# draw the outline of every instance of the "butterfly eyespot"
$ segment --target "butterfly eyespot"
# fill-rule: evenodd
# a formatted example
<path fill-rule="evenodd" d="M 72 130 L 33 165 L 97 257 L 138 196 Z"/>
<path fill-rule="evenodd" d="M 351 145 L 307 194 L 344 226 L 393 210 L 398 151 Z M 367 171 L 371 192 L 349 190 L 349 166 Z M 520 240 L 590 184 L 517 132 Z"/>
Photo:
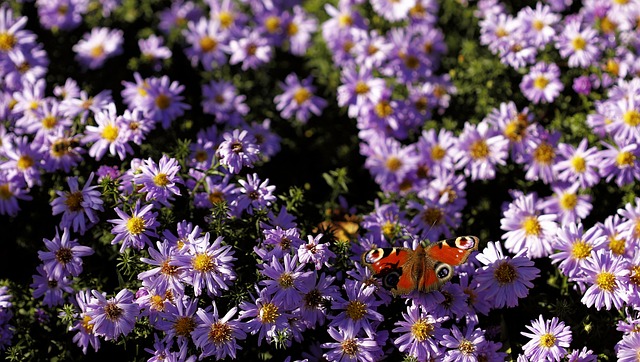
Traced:
<path fill-rule="evenodd" d="M 455 240 L 455 244 L 457 248 L 465 250 L 473 249 L 477 244 L 477 238 L 475 237 L 467 236 L 463 236 L 461 237 L 457 237 Z"/>
<path fill-rule="evenodd" d="M 378 261 L 383 258 L 384 254 L 384 250 L 381 248 L 376 248 L 378 249 L 373 249 L 367 252 L 364 257 L 363 259 L 365 263 L 372 264 Z"/>
<path fill-rule="evenodd" d="M 441 280 L 447 280 L 451 277 L 453 272 L 453 268 L 449 265 L 444 263 L 441 263 L 436 266 L 435 271 L 437 278 Z"/>
<path fill-rule="evenodd" d="M 396 272 L 397 271 L 392 271 L 385 275 L 382 280 L 383 287 L 387 288 L 388 289 L 392 289 L 396 287 L 399 281 L 400 277 L 400 273 Z"/>

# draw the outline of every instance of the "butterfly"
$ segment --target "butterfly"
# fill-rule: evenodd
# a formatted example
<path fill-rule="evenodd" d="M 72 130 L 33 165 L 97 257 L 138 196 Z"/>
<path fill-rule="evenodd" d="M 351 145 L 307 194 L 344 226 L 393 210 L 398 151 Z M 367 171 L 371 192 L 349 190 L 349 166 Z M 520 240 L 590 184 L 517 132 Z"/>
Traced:
<path fill-rule="evenodd" d="M 389 248 L 376 248 L 363 253 L 361 260 L 363 264 L 371 270 L 376 278 L 380 278 L 384 287 L 388 289 L 395 295 L 404 295 L 416 290 L 423 292 L 435 290 L 453 277 L 453 267 L 465 263 L 473 251 L 478 250 L 479 240 L 476 236 L 462 236 L 454 238 L 446 239 L 426 246 L 421 243 L 415 250 L 397 247 Z"/>

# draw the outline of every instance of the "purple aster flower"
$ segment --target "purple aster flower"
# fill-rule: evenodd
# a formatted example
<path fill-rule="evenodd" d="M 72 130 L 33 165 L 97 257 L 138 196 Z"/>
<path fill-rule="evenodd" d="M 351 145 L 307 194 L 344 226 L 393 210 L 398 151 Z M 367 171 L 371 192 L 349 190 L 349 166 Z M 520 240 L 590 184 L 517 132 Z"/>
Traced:
<path fill-rule="evenodd" d="M 91 323 L 92 319 L 87 313 L 90 309 L 89 305 L 92 299 L 91 293 L 87 290 L 80 290 L 75 296 L 75 301 L 79 310 L 77 315 L 77 319 L 69 330 L 72 331 L 77 331 L 72 340 L 81 348 L 83 352 L 86 355 L 88 347 L 90 344 L 95 352 L 100 348 L 100 339 L 93 332 L 93 323 Z"/>
<path fill-rule="evenodd" d="M 600 143 L 607 148 L 600 151 L 598 155 L 601 161 L 598 166 L 599 174 L 608 182 L 615 178 L 616 185 L 621 186 L 629 184 L 640 179 L 640 148 L 636 140 L 619 139 L 614 139 L 614 145 L 604 142 Z"/>
<path fill-rule="evenodd" d="M 524 161 L 526 170 L 525 179 L 532 181 L 541 180 L 547 185 L 556 179 L 556 174 L 553 166 L 556 161 L 557 155 L 556 148 L 561 134 L 557 131 L 550 133 L 543 128 L 539 127 L 536 134 L 532 135 L 527 145 L 528 152 L 525 153 Z"/>
<path fill-rule="evenodd" d="M 577 222 L 587 217 L 592 209 L 591 199 L 590 195 L 584 195 L 578 194 L 579 184 L 575 183 L 567 187 L 563 184 L 551 185 L 554 194 L 543 201 L 539 205 L 545 213 L 552 214 L 556 214 L 558 222 L 562 225 Z"/>
<path fill-rule="evenodd" d="M 92 28 L 91 33 L 86 33 L 80 41 L 71 48 L 76 54 L 76 60 L 84 67 L 91 69 L 97 69 L 103 66 L 104 62 L 109 58 L 118 55 L 122 52 L 122 46 L 124 38 L 124 34 L 122 30 L 114 30 L 102 27 Z"/>
<path fill-rule="evenodd" d="M 262 182 L 256 173 L 247 175 L 247 179 L 237 181 L 240 185 L 239 194 L 237 198 L 232 205 L 235 210 L 235 215 L 241 215 L 244 210 L 249 214 L 252 215 L 254 210 L 266 208 L 276 201 L 276 197 L 273 194 L 277 186 L 269 185 L 269 180 L 268 178 L 263 181 Z"/>
<path fill-rule="evenodd" d="M 592 87 L 592 83 L 589 76 L 587 75 L 583 75 L 574 79 L 572 85 L 572 89 L 577 93 L 583 95 L 588 95 L 591 93 Z"/>
<path fill-rule="evenodd" d="M 235 34 L 242 29 L 248 20 L 248 15 L 238 9 L 238 4 L 237 4 L 231 0 L 222 0 L 220 1 L 216 1 L 209 4 L 210 9 L 209 16 L 213 19 L 218 20 L 222 28 L 230 33 Z"/>
<path fill-rule="evenodd" d="M 280 151 L 280 147 L 281 137 L 271 128 L 271 119 L 265 119 L 261 122 L 253 122 L 248 126 L 248 131 L 253 134 L 256 140 L 256 143 L 260 151 L 263 160 L 268 160 Z"/>
<path fill-rule="evenodd" d="M 579 67 L 586 68 L 595 63 L 600 57 L 600 50 L 598 46 L 598 39 L 596 30 L 589 26 L 583 29 L 580 20 L 574 20 L 567 22 L 563 30 L 558 37 L 556 42 L 556 46 L 559 50 L 560 54 L 564 59 L 568 58 L 568 63 L 569 67 Z"/>
<path fill-rule="evenodd" d="M 336 329 L 330 326 L 327 333 L 337 342 L 332 342 L 321 344 L 322 348 L 331 349 L 322 355 L 327 361 L 346 362 L 375 361 L 383 355 L 382 348 L 373 337 L 357 337 L 357 332 L 352 330 Z"/>
<path fill-rule="evenodd" d="M 6 215 L 13 216 L 17 215 L 20 209 L 18 204 L 18 200 L 30 200 L 33 198 L 28 193 L 24 179 L 16 176 L 11 177 L 7 172 L 0 172 L 0 215 Z"/>
<path fill-rule="evenodd" d="M 337 88 L 338 96 L 337 94 L 338 105 L 342 107 L 348 106 L 348 117 L 355 118 L 359 115 L 366 115 L 367 111 L 380 101 L 386 88 L 384 79 L 373 77 L 372 72 L 369 68 L 362 67 L 358 70 L 353 67 L 347 67 L 342 70 L 341 77 L 341 85 Z"/>
<path fill-rule="evenodd" d="M 303 280 L 308 279 L 312 272 L 302 272 L 305 266 L 304 263 L 299 263 L 297 255 L 292 256 L 285 253 L 282 264 L 274 255 L 270 264 L 265 262 L 258 267 L 261 269 L 261 274 L 268 278 L 258 282 L 266 287 L 266 292 L 272 296 L 272 301 L 286 309 L 290 310 L 300 305 L 302 301 L 302 296 L 298 289 Z"/>
<path fill-rule="evenodd" d="M 293 8 L 293 14 L 288 23 L 286 29 L 286 34 L 289 41 L 289 49 L 292 54 L 299 56 L 303 56 L 306 52 L 311 43 L 312 35 L 316 32 L 318 24 L 317 20 L 304 11 L 303 7 L 296 4 Z"/>
<path fill-rule="evenodd" d="M 103 336 L 107 340 L 116 339 L 121 335 L 127 335 L 133 330 L 136 319 L 140 312 L 138 305 L 133 300 L 133 293 L 127 289 L 123 289 L 114 297 L 107 299 L 105 293 L 101 293 L 95 289 L 91 291 L 93 297 L 88 305 L 88 309 L 85 313 L 91 320 L 90 322 L 93 326 L 93 333 L 99 336 Z"/>
<path fill-rule="evenodd" d="M 483 121 L 476 125 L 473 125 L 467 122 L 461 135 L 456 145 L 459 149 L 461 156 L 456 167 L 463 168 L 466 176 L 471 176 L 471 180 L 485 180 L 495 178 L 496 165 L 505 165 L 508 154 L 508 146 L 509 142 L 507 138 L 500 134 L 498 130 L 490 126 L 488 122 Z"/>
<path fill-rule="evenodd" d="M 180 167 L 177 160 L 169 157 L 165 153 L 162 157 L 157 165 L 151 158 L 144 160 L 139 169 L 139 173 L 135 176 L 134 182 L 138 185 L 142 185 L 142 188 L 137 191 L 140 193 L 146 193 L 146 200 L 158 202 L 166 206 L 170 206 L 169 202 L 173 201 L 173 197 L 181 195 L 178 185 L 184 183 L 179 175 Z"/>
<path fill-rule="evenodd" d="M 40 142 L 32 141 L 25 136 L 21 137 L 15 137 L 12 144 L 4 145 L 5 156 L 7 159 L 0 166 L 0 170 L 6 170 L 10 177 L 21 177 L 29 188 L 40 184 L 41 160 L 43 156 L 41 151 L 42 145 Z"/>
<path fill-rule="evenodd" d="M 253 167 L 253 164 L 259 160 L 259 148 L 258 148 L 254 137 L 246 130 L 235 129 L 233 132 L 227 132 L 222 135 L 224 139 L 220 144 L 216 152 L 221 164 L 227 166 L 230 172 L 234 174 L 238 174 L 243 167 Z"/>
<path fill-rule="evenodd" d="M 185 54 L 190 58 L 192 66 L 195 67 L 200 63 L 206 71 L 210 71 L 217 67 L 226 64 L 227 60 L 226 55 L 223 50 L 227 43 L 227 33 L 221 30 L 221 23 L 212 19 L 207 19 L 203 17 L 196 21 L 191 21 L 187 23 L 188 29 L 182 31 L 186 41 L 190 46 L 185 50 Z"/>
<path fill-rule="evenodd" d="M 314 237 L 308 234 L 308 242 L 299 246 L 297 249 L 297 255 L 301 264 L 313 262 L 316 270 L 320 270 L 323 264 L 329 268 L 329 259 L 337 256 L 329 249 L 329 244 L 319 242 L 323 235 L 324 234 L 319 234 Z"/>
<path fill-rule="evenodd" d="M 458 140 L 451 132 L 445 129 L 441 129 L 436 133 L 436 129 L 424 130 L 416 143 L 416 151 L 420 157 L 418 172 L 423 172 L 425 176 L 431 173 L 438 173 L 444 170 L 452 170 L 461 155 L 457 150 L 459 149 L 457 146 Z"/>
<path fill-rule="evenodd" d="M 159 71 L 160 67 L 158 62 L 161 60 L 171 59 L 172 53 L 168 47 L 164 46 L 164 41 L 162 37 L 153 34 L 145 39 L 139 39 L 138 43 L 143 61 L 150 62 L 156 65 L 154 68 Z"/>
<path fill-rule="evenodd" d="M 442 204 L 439 200 L 423 199 L 420 201 L 410 200 L 407 205 L 408 209 L 417 211 L 415 215 L 410 222 L 411 230 L 419 235 L 421 239 L 430 240 L 439 240 L 441 236 L 448 238 L 452 237 L 451 230 L 457 228 L 461 221 L 461 213 L 452 209 L 451 204 Z"/>
<path fill-rule="evenodd" d="M 87 228 L 87 218 L 91 226 L 99 221 L 96 211 L 103 211 L 103 202 L 100 197 L 101 193 L 97 189 L 98 185 L 91 186 L 95 174 L 91 173 L 81 191 L 79 188 L 78 177 L 69 177 L 67 180 L 70 191 L 56 191 L 58 197 L 51 202 L 53 216 L 62 213 L 63 213 L 60 225 L 63 229 L 68 227 L 72 227 L 73 231 L 83 235 Z"/>
<path fill-rule="evenodd" d="M 144 249 L 146 245 L 151 246 L 153 245 L 149 237 L 157 237 L 155 230 L 160 224 L 156 221 L 157 213 L 152 211 L 153 204 L 146 205 L 140 209 L 140 202 L 139 199 L 131 210 L 131 215 L 129 215 L 117 207 L 113 209 L 120 218 L 107 220 L 114 225 L 110 232 L 117 236 L 110 242 L 113 246 L 121 242 L 120 253 L 123 253 L 127 248 L 132 247 L 138 250 Z"/>
<path fill-rule="evenodd" d="M 629 274 L 628 263 L 624 258 L 614 255 L 609 251 L 601 250 L 593 250 L 583 269 L 585 276 L 581 281 L 591 284 L 582 297 L 581 302 L 588 307 L 595 306 L 598 311 L 604 306 L 608 311 L 613 307 L 619 310 L 627 301 L 628 297 L 625 286 Z"/>
<path fill-rule="evenodd" d="M 514 102 L 511 101 L 507 103 L 501 103 L 499 107 L 492 110 L 489 115 L 485 118 L 489 122 L 493 123 L 509 141 L 511 148 L 511 157 L 515 162 L 522 163 L 526 153 L 527 153 L 526 146 L 532 135 L 531 134 L 533 115 L 529 113 L 528 107 L 519 112 Z"/>
<path fill-rule="evenodd" d="M 114 102 L 110 103 L 106 109 L 95 114 L 94 119 L 98 126 L 87 126 L 85 132 L 85 137 L 80 141 L 84 144 L 94 142 L 89 151 L 89 155 L 99 161 L 107 151 L 113 156 L 118 155 L 120 160 L 124 160 L 127 154 L 132 154 L 133 150 L 129 144 L 130 139 L 130 131 L 127 125 L 123 121 L 122 116 L 118 116 Z"/>
<path fill-rule="evenodd" d="M 80 91 L 79 95 L 75 97 L 70 97 L 61 101 L 59 107 L 63 114 L 69 117 L 73 118 L 80 115 L 82 124 L 86 123 L 89 115 L 92 114 L 94 115 L 101 112 L 108 110 L 113 101 L 110 90 L 104 90 L 93 96 L 90 96 L 86 91 Z"/>
<path fill-rule="evenodd" d="M 259 291 L 259 297 L 252 302 L 242 301 L 239 305 L 240 310 L 239 319 L 250 319 L 244 323 L 245 331 L 253 335 L 258 334 L 258 347 L 265 338 L 270 344 L 277 331 L 281 331 L 288 328 L 288 320 L 289 315 L 280 304 L 274 302 L 272 298 L 266 291 L 266 288 Z"/>
<path fill-rule="evenodd" d="M 441 355 L 440 347 L 438 345 L 439 336 L 445 335 L 446 330 L 440 326 L 442 322 L 448 319 L 448 317 L 434 315 L 421 306 L 412 303 L 407 309 L 407 313 L 402 313 L 403 320 L 394 323 L 397 327 L 392 330 L 392 332 L 402 334 L 392 342 L 398 347 L 399 351 L 407 354 L 419 360 L 426 360 Z"/>
<path fill-rule="evenodd" d="M 310 76 L 300 81 L 294 72 L 286 76 L 285 83 L 280 83 L 280 87 L 284 92 L 276 96 L 274 100 L 276 104 L 276 109 L 280 111 L 281 116 L 286 119 L 290 119 L 295 113 L 295 118 L 302 123 L 306 123 L 312 114 L 320 116 L 327 103 L 325 100 L 313 94 L 316 90 L 312 83 L 312 77 Z"/>
<path fill-rule="evenodd" d="M 366 29 L 367 27 L 365 19 L 362 16 L 352 4 L 348 2 L 338 2 L 338 8 L 331 4 L 325 4 L 324 8 L 330 18 L 322 24 L 322 36 L 329 44 L 333 43 L 338 39 L 350 33 L 351 29 L 357 28 L 362 29 Z"/>
<path fill-rule="evenodd" d="M 552 168 L 557 175 L 558 180 L 564 181 L 572 183 L 578 182 L 581 188 L 586 188 L 594 186 L 600 181 L 600 177 L 598 173 L 598 167 L 600 160 L 598 156 L 598 151 L 596 147 L 588 148 L 588 140 L 583 138 L 577 148 L 570 144 L 562 143 L 558 143 L 558 152 L 559 160 L 553 164 Z"/>
<path fill-rule="evenodd" d="M 217 359 L 223 359 L 229 356 L 234 360 L 236 357 L 236 351 L 242 349 L 236 341 L 246 339 L 246 334 L 241 323 L 236 320 L 231 320 L 237 312 L 236 307 L 230 309 L 223 317 L 219 317 L 218 311 L 215 301 L 213 304 L 213 312 L 209 307 L 206 309 L 199 308 L 197 312 L 196 326 L 192 334 L 194 343 L 202 352 L 199 357 L 201 359 L 213 355 Z"/>
<path fill-rule="evenodd" d="M 336 311 L 341 311 L 337 315 L 332 317 L 332 320 L 329 326 L 338 327 L 343 331 L 352 335 L 357 335 L 362 329 L 371 338 L 375 335 L 374 324 L 384 320 L 384 316 L 375 310 L 382 303 L 375 299 L 372 288 L 368 288 L 363 284 L 359 282 L 351 280 L 346 280 L 344 286 L 347 296 L 347 300 L 340 298 L 332 303 L 332 309 Z"/>
<path fill-rule="evenodd" d="M 614 215 L 610 215 L 605 219 L 604 223 L 599 222 L 595 225 L 602 230 L 604 235 L 607 237 L 607 250 L 609 250 L 615 255 L 628 257 L 632 257 L 635 252 L 634 247 L 635 243 L 633 243 L 625 237 L 622 237 L 621 233 L 626 233 L 626 229 L 620 228 L 620 225 L 628 219 L 623 219 L 617 214 Z M 625 226 L 625 228 L 629 226 Z"/>
<path fill-rule="evenodd" d="M 181 273 L 174 264 L 175 256 L 178 255 L 177 246 L 173 245 L 170 241 L 165 240 L 164 242 L 156 241 L 157 249 L 151 246 L 147 249 L 149 253 L 150 258 L 143 257 L 139 259 L 144 263 L 155 266 L 151 269 L 138 274 L 138 279 L 142 281 L 142 285 L 148 288 L 149 290 L 161 295 L 170 292 L 174 295 L 179 296 L 184 295 L 184 287 L 181 281 L 182 277 Z"/>
<path fill-rule="evenodd" d="M 372 242 L 380 247 L 386 242 L 399 239 L 409 235 L 408 228 L 409 221 L 406 217 L 406 213 L 401 211 L 397 203 L 384 204 L 380 205 L 380 200 L 376 199 L 374 202 L 374 208 L 371 213 L 363 216 L 361 224 L 362 228 L 366 229 L 366 235 Z"/>
<path fill-rule="evenodd" d="M 610 109 L 611 115 L 610 122 L 605 125 L 605 130 L 615 139 L 626 139 L 640 141 L 640 104 L 635 95 L 628 98 L 623 98 L 616 101 Z"/>
<path fill-rule="evenodd" d="M 541 314 L 538 320 L 531 320 L 531 326 L 525 326 L 533 333 L 525 332 L 521 332 L 521 334 L 532 339 L 523 346 L 524 354 L 531 360 L 539 361 L 546 360 L 560 361 L 566 354 L 572 338 L 571 329 L 556 317 L 554 317 L 550 320 L 545 320 Z"/>
<path fill-rule="evenodd" d="M 20 50 L 29 45 L 35 43 L 37 37 L 30 30 L 24 29 L 27 24 L 27 16 L 22 16 L 14 15 L 13 10 L 8 6 L 2 6 L 0 9 L 0 20 L 0 33 L 5 34 L 6 38 L 6 46 L 3 46 L 0 52 L 7 53 Z"/>
<path fill-rule="evenodd" d="M 224 203 L 229 206 L 235 200 L 238 189 L 235 183 L 230 183 L 229 177 L 220 178 L 216 177 L 205 176 L 204 183 L 204 188 L 203 192 L 197 192 L 194 197 L 194 203 L 196 207 L 205 208 L 211 208 L 221 203 Z"/>
<path fill-rule="evenodd" d="M 569 223 L 561 228 L 558 228 L 556 240 L 554 244 L 554 249 L 560 251 L 550 256 L 552 263 L 560 263 L 558 267 L 564 274 L 573 279 L 581 277 L 584 268 L 592 251 L 605 248 L 607 240 L 600 227 L 595 226 L 584 232 L 582 224 Z"/>
<path fill-rule="evenodd" d="M 176 81 L 172 81 L 166 75 L 159 78 L 148 78 L 146 88 L 146 97 L 142 98 L 138 107 L 143 110 L 146 116 L 157 122 L 161 122 L 164 129 L 168 129 L 172 121 L 183 115 L 185 111 L 191 108 L 189 104 L 182 102 L 184 98 L 181 94 L 186 87 L 180 84 Z"/>
<path fill-rule="evenodd" d="M 328 313 L 328 307 L 327 302 L 338 299 L 340 294 L 337 286 L 332 284 L 335 278 L 331 276 L 327 276 L 323 273 L 318 277 L 317 273 L 313 273 L 310 277 L 302 279 L 298 287 L 300 293 L 302 297 L 302 302 L 298 308 L 293 312 L 298 315 L 305 324 L 307 328 L 315 329 L 316 325 L 322 326 Z"/>
<path fill-rule="evenodd" d="M 48 251 L 38 251 L 38 257 L 43 263 L 43 267 L 47 274 L 57 280 L 70 275 L 76 277 L 82 272 L 82 257 L 94 254 L 94 250 L 87 246 L 82 246 L 78 244 L 77 240 L 70 240 L 69 232 L 69 228 L 64 228 L 61 238 L 57 229 L 56 236 L 51 240 L 43 239 Z"/>
<path fill-rule="evenodd" d="M 179 0 L 171 3 L 171 7 L 160 12 L 160 17 L 159 29 L 168 34 L 174 29 L 183 28 L 190 21 L 196 21 L 203 16 L 203 11 L 195 2 L 190 1 Z"/>
<path fill-rule="evenodd" d="M 44 297 L 42 302 L 44 306 L 55 307 L 64 304 L 64 293 L 72 293 L 73 289 L 71 286 L 71 281 L 66 277 L 58 278 L 54 278 L 45 271 L 43 264 L 36 267 L 37 274 L 33 275 L 33 283 L 28 286 L 33 289 L 32 294 L 34 298 Z"/>
<path fill-rule="evenodd" d="M 204 113 L 215 115 L 216 122 L 221 123 L 226 123 L 232 126 L 236 126 L 235 120 L 240 120 L 243 118 L 237 116 L 245 116 L 249 111 L 249 107 L 245 104 L 246 96 L 238 93 L 237 89 L 231 82 L 210 80 L 210 82 L 202 86 L 202 108 Z"/>
<path fill-rule="evenodd" d="M 588 350 L 587 347 L 583 347 L 582 350 L 574 350 L 569 352 L 565 355 L 565 359 L 569 362 L 597 362 L 597 355 L 594 355 L 592 350 Z"/>
<path fill-rule="evenodd" d="M 365 166 L 369 169 L 377 184 L 384 190 L 390 191 L 398 189 L 399 185 L 409 173 L 417 168 L 419 157 L 413 145 L 403 146 L 395 138 L 382 136 L 380 137 L 373 137 L 367 142 L 361 143 L 361 153 L 368 158 L 365 161 Z"/>
<path fill-rule="evenodd" d="M 640 353 L 640 333 L 630 333 L 624 335 L 622 339 L 616 344 L 615 348 L 616 352 L 616 356 L 619 362 L 634 362 L 637 358 Z"/>
<path fill-rule="evenodd" d="M 562 83 L 559 78 L 560 74 L 559 67 L 554 63 L 540 62 L 530 68 L 529 73 L 524 76 L 520 85 L 520 89 L 526 98 L 535 104 L 542 102 L 552 103 L 564 88 Z"/>
<path fill-rule="evenodd" d="M 89 2 L 85 0 L 58 0 L 56 1 L 37 1 L 38 17 L 42 26 L 47 29 L 58 29 L 66 31 L 72 30 L 81 24 L 84 15 L 87 11 Z"/>
<path fill-rule="evenodd" d="M 415 6 L 417 0 L 403 0 L 399 1 L 385 0 L 374 0 L 370 2 L 374 11 L 378 14 L 391 22 L 403 20 L 407 18 L 410 9 Z"/>
<path fill-rule="evenodd" d="M 555 214 L 541 214 L 541 206 L 536 194 L 528 194 L 526 195 L 518 195 L 514 201 L 510 203 L 501 220 L 501 229 L 507 232 L 502 237 L 505 241 L 505 247 L 510 251 L 515 253 L 523 250 L 527 250 L 527 256 L 533 258 L 537 258 L 549 255 L 552 251 L 552 241 L 555 236 L 557 227 Z"/>
<path fill-rule="evenodd" d="M 164 341 L 175 341 L 179 344 L 187 342 L 191 338 L 191 333 L 195 330 L 196 324 L 196 318 L 195 314 L 198 307 L 198 298 L 191 299 L 189 296 L 184 296 L 175 301 L 175 304 L 168 304 L 166 308 L 159 312 L 157 323 L 155 325 L 156 329 L 163 331 L 165 334 Z"/>
<path fill-rule="evenodd" d="M 231 40 L 225 50 L 229 55 L 230 53 L 229 64 L 234 65 L 241 62 L 241 68 L 244 72 L 249 69 L 256 69 L 263 64 L 269 62 L 272 56 L 272 50 L 268 40 L 260 33 L 256 30 L 252 30 L 244 33 L 240 38 Z"/>
<path fill-rule="evenodd" d="M 266 227 L 263 231 L 264 238 L 261 247 L 255 247 L 254 250 L 262 260 L 267 261 L 271 260 L 274 255 L 277 258 L 283 258 L 285 254 L 289 254 L 293 250 L 297 250 L 299 246 L 304 243 L 300 236 L 300 231 L 295 227 L 284 229 L 278 226 L 274 228 L 267 228 L 267 225 L 263 225 Z"/>
<path fill-rule="evenodd" d="M 478 350 L 481 345 L 485 343 L 484 333 L 481 329 L 475 328 L 475 324 L 471 323 L 466 326 L 466 333 L 462 333 L 456 325 L 452 325 L 450 330 L 451 334 L 444 334 L 440 343 L 445 347 L 450 349 L 445 352 L 442 362 L 462 361 L 469 362 L 478 360 Z"/>
<path fill-rule="evenodd" d="M 216 238 L 212 243 L 209 242 L 210 236 L 208 232 L 196 239 L 189 233 L 189 241 L 186 251 L 175 256 L 174 261 L 169 265 L 178 267 L 178 272 L 183 273 L 183 281 L 193 286 L 195 296 L 199 296 L 204 288 L 210 295 L 215 296 L 220 295 L 222 290 L 228 290 L 230 284 L 236 277 L 232 262 L 237 259 L 233 257 L 234 252 L 229 245 L 222 246 L 223 237 Z"/>
<path fill-rule="evenodd" d="M 476 256 L 476 259 L 486 266 L 477 272 L 474 279 L 479 285 L 478 291 L 483 292 L 487 300 L 493 301 L 493 308 L 512 307 L 517 306 L 518 299 L 526 297 L 529 291 L 533 286 L 532 280 L 539 276 L 540 271 L 529 258 L 525 256 L 527 251 L 526 248 L 522 249 L 512 258 L 504 255 L 501 246 L 499 242 L 489 242 L 484 250 Z"/>
<path fill-rule="evenodd" d="M 59 170 L 63 170 L 66 174 L 79 163 L 83 160 L 82 156 L 86 151 L 80 146 L 80 142 L 77 137 L 68 137 L 68 132 L 60 129 L 54 134 L 48 135 L 46 140 L 44 142 L 43 147 L 47 148 L 48 152 L 44 154 L 43 167 L 46 171 L 51 172 Z"/>
<path fill-rule="evenodd" d="M 445 315 L 454 318 L 458 321 L 463 317 L 473 315 L 472 311 L 469 307 L 468 302 L 468 296 L 459 284 L 447 283 L 440 288 L 438 292 L 442 294 L 444 298 L 441 302 L 435 305 L 433 309 L 433 314 L 438 316 Z"/>
<path fill-rule="evenodd" d="M 537 47 L 542 49 L 555 38 L 556 34 L 555 26 L 560 21 L 560 15 L 553 13 L 549 6 L 541 3 L 537 3 L 536 8 L 526 7 L 519 11 L 518 16 L 524 28 L 523 32 L 526 36 L 531 38 L 531 42 Z"/>
<path fill-rule="evenodd" d="M 616 230 L 621 235 L 619 236 L 636 244 L 640 239 L 640 198 L 634 198 L 635 207 L 632 203 L 626 203 L 623 209 L 618 209 L 617 214 L 621 216 L 622 218 L 621 222 L 616 226 Z"/>

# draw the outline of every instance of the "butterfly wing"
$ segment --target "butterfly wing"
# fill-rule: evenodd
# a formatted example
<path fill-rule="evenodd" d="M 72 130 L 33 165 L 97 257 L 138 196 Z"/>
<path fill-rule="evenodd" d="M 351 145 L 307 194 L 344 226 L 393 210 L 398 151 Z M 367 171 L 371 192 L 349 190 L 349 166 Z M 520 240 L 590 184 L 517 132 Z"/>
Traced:
<path fill-rule="evenodd" d="M 424 258 L 422 275 L 418 280 L 418 290 L 425 292 L 431 291 L 437 289 L 443 284 L 453 277 L 453 267 L 464 263 L 473 251 L 478 249 L 479 239 L 474 236 L 463 236 L 455 238 L 446 239 L 434 244 L 427 246 L 424 250 Z"/>
<path fill-rule="evenodd" d="M 417 279 L 414 278 L 417 271 L 413 266 L 416 261 L 420 259 L 411 249 L 405 248 L 377 248 L 365 252 L 362 256 L 362 263 L 372 271 L 375 277 L 381 279 L 383 287 L 390 290 L 394 295 L 401 294 L 406 294 L 416 289 L 417 283 Z"/>

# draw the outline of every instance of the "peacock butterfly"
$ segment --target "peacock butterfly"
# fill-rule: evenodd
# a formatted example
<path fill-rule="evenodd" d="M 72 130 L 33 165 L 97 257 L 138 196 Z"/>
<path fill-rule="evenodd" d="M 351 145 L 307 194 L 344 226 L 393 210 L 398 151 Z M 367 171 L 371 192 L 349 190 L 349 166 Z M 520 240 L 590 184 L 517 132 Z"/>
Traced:
<path fill-rule="evenodd" d="M 472 252 L 478 249 L 479 239 L 474 236 L 459 236 L 461 237 L 447 239 L 425 246 L 421 243 L 415 250 L 397 247 L 391 248 L 374 248 L 362 254 L 362 263 L 373 271 L 374 277 L 381 278 L 382 285 L 391 291 L 394 295 L 407 294 L 414 290 L 425 292 L 435 290 L 453 277 L 453 267 L 464 263 Z"/>

